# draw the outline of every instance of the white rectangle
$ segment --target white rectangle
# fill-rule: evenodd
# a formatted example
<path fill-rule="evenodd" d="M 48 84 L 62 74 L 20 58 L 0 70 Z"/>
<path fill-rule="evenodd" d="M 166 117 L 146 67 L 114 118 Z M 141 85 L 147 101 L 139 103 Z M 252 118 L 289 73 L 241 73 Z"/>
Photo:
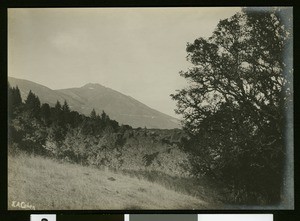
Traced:
<path fill-rule="evenodd" d="M 198 221 L 273 221 L 273 214 L 198 214 Z"/>
<path fill-rule="evenodd" d="M 30 219 L 30 221 L 56 221 L 56 215 L 54 214 L 31 214 Z"/>
<path fill-rule="evenodd" d="M 124 221 L 129 221 L 129 214 L 124 214 Z"/>

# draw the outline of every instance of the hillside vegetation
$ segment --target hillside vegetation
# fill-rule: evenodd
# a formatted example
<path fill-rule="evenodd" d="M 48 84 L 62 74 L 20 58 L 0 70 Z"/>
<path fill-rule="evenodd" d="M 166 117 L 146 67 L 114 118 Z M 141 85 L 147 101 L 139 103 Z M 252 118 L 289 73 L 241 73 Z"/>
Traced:
<path fill-rule="evenodd" d="M 104 112 L 100 115 L 93 110 L 88 118 L 70 109 L 67 102 L 62 105 L 58 101 L 54 108 L 47 104 L 40 104 L 39 98 L 30 91 L 24 103 L 22 101 L 19 89 L 9 87 L 9 168 L 9 209 L 16 209 L 13 205 L 16 201 L 27 202 L 39 209 L 191 209 L 196 208 L 201 209 L 212 203 L 216 204 L 217 193 L 203 180 L 201 186 L 199 177 L 194 174 L 189 160 L 190 156 L 181 149 L 180 143 L 188 138 L 180 129 L 167 130 L 140 128 L 134 129 L 128 125 L 120 125 Z"/>
<path fill-rule="evenodd" d="M 36 210 L 66 210 L 70 209 L 75 210 L 109 210 L 114 209 L 123 210 L 146 209 L 207 209 L 208 203 L 198 198 L 187 195 L 167 188 L 161 185 L 131 176 L 132 177 L 113 172 L 107 169 L 100 169 L 63 162 L 64 163 L 38 156 L 33 157 L 26 154 L 10 156 L 8 159 L 8 209 L 12 210 L 21 209 L 12 206 L 12 201 L 24 202 L 34 206 Z"/>
<path fill-rule="evenodd" d="M 171 130 L 151 130 L 144 128 L 134 129 L 127 125 L 119 126 L 118 122 L 112 120 L 104 111 L 101 116 L 92 111 L 91 116 L 87 117 L 69 109 L 66 101 L 62 107 L 58 101 L 55 107 L 51 107 L 46 104 L 39 106 L 39 98 L 30 92 L 25 103 L 20 102 L 16 107 L 12 106 L 11 115 L 9 119 L 9 142 L 11 151 L 21 151 L 62 160 L 66 162 L 77 163 L 83 165 L 93 165 L 99 167 L 104 166 L 120 170 L 136 170 L 159 171 L 174 176 L 186 177 L 190 176 L 190 165 L 187 154 L 181 150 L 178 144 L 185 136 L 183 132 L 177 129 Z M 13 88 L 12 91 L 17 90 Z"/>

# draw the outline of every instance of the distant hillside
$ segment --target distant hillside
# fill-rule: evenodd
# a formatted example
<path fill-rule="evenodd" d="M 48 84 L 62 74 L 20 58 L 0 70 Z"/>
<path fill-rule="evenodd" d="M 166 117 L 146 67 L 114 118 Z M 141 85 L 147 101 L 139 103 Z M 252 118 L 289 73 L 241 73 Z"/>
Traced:
<path fill-rule="evenodd" d="M 122 124 L 127 124 L 133 127 L 141 127 L 165 129 L 179 128 L 179 123 L 177 119 L 157 111 L 134 99 L 121 93 L 98 84 L 87 84 L 82 87 L 57 90 L 53 90 L 49 88 L 31 81 L 9 77 L 8 79 L 11 86 L 18 86 L 21 92 L 22 99 L 26 99 L 27 94 L 30 90 L 38 96 L 42 103 L 49 103 L 50 105 L 54 105 L 58 99 L 61 102 L 67 101 L 71 109 L 88 116 L 94 107 L 97 113 L 104 111 L 113 119 Z"/>
<path fill-rule="evenodd" d="M 19 87 L 22 99 L 25 100 L 30 90 L 36 94 L 40 99 L 42 103 L 48 103 L 53 106 L 56 102 L 58 100 L 62 102 L 64 98 L 60 95 L 60 93 L 56 91 L 42 85 L 35 83 L 31 81 L 9 77 L 8 78 L 9 84 L 13 87 L 17 86 Z M 68 100 L 69 103 L 72 100 Z"/>

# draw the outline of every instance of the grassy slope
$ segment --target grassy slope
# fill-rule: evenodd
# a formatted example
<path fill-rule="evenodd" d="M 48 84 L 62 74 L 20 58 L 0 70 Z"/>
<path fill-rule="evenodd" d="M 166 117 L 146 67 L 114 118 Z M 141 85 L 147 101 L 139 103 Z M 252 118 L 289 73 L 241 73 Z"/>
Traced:
<path fill-rule="evenodd" d="M 73 210 L 90 209 L 98 210 L 113 209 L 207 209 L 208 203 L 191 196 L 186 195 L 166 188 L 160 185 L 144 180 L 120 174 L 114 173 L 108 170 L 104 170 L 72 164 L 62 163 L 40 157 L 36 157 L 20 155 L 18 156 L 9 156 L 8 161 L 8 208 L 13 210 L 17 208 L 11 206 L 12 201 L 16 201 L 29 203 L 34 206 L 38 210 L 64 210 L 71 209 Z M 112 182 L 111 177 L 115 178 Z"/>

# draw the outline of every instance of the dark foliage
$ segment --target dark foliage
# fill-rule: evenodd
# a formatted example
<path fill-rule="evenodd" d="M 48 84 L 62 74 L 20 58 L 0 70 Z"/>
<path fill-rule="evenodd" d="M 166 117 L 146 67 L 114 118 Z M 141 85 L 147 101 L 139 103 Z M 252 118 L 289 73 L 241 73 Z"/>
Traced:
<path fill-rule="evenodd" d="M 282 12 L 277 10 L 256 12 L 245 8 L 242 13 L 238 13 L 230 18 L 220 21 L 212 35 L 209 39 L 199 38 L 187 45 L 187 59 L 195 66 L 186 72 L 179 73 L 191 82 L 189 87 L 179 91 L 171 97 L 177 101 L 177 113 L 182 114 L 184 118 L 184 126 L 191 139 L 184 142 L 185 148 L 193 154 L 194 170 L 201 176 L 208 176 L 228 188 L 233 202 L 239 203 L 266 204 L 281 202 L 285 157 L 284 135 L 287 123 L 285 117 L 292 103 L 292 80 L 291 51 L 287 51 L 291 42 L 292 33 L 288 25 L 291 21 L 283 22 Z"/>
<path fill-rule="evenodd" d="M 25 101 L 25 108 L 32 118 L 33 117 L 40 118 L 40 106 L 41 104 L 39 98 L 30 90 L 29 94 L 28 95 L 26 100 Z"/>
<path fill-rule="evenodd" d="M 66 134 L 73 128 L 80 129 L 81 134 L 90 135 L 100 135 L 105 131 L 109 131 L 116 132 L 120 128 L 117 122 L 110 119 L 108 115 L 104 112 L 100 116 L 96 114 L 94 110 L 92 112 L 91 117 L 84 116 L 75 111 L 71 111 L 66 100 L 62 106 L 58 100 L 54 108 L 47 103 L 41 104 L 39 99 L 31 90 L 23 104 L 18 87 L 12 89 L 9 85 L 8 89 L 9 111 L 9 144 L 15 143 L 20 148 L 30 153 L 46 155 L 52 153 L 53 155 L 55 151 L 46 147 L 46 141 L 51 141 L 56 148 L 62 145 L 66 137 Z M 66 150 L 64 155 L 70 155 Z M 132 129 L 129 125 L 126 129 Z M 59 153 L 64 152 L 60 150 Z"/>
<path fill-rule="evenodd" d="M 12 89 L 8 83 L 8 107 L 9 117 L 14 117 L 15 115 L 16 110 L 22 105 L 22 101 L 19 88 L 18 87 L 14 88 L 14 86 Z"/>
<path fill-rule="evenodd" d="M 93 109 L 89 117 L 82 115 L 75 111 L 71 111 L 66 100 L 62 106 L 59 100 L 53 108 L 48 104 L 40 104 L 39 99 L 34 93 L 30 92 L 25 103 L 14 101 L 14 97 L 10 96 L 13 110 L 8 110 L 14 114 L 9 116 L 9 151 L 15 153 L 19 150 L 36 155 L 41 155 L 84 165 L 107 166 L 114 168 L 118 168 L 125 163 L 125 159 L 130 162 L 126 167 L 140 168 L 154 165 L 154 167 L 163 166 L 168 169 L 168 167 L 157 163 L 158 154 L 151 154 L 160 150 L 163 156 L 165 150 L 177 149 L 179 148 L 172 146 L 179 143 L 182 135 L 180 130 L 162 130 L 134 129 L 128 125 L 119 125 L 117 121 L 111 119 L 104 111 L 99 115 Z M 18 90 L 9 87 L 8 92 L 11 94 Z M 132 148 L 140 148 L 137 152 L 130 150 Z M 174 166 L 173 159 L 170 159 L 170 163 Z M 139 154 L 136 159 L 133 157 Z M 17 93 L 16 98 L 20 96 Z"/>

